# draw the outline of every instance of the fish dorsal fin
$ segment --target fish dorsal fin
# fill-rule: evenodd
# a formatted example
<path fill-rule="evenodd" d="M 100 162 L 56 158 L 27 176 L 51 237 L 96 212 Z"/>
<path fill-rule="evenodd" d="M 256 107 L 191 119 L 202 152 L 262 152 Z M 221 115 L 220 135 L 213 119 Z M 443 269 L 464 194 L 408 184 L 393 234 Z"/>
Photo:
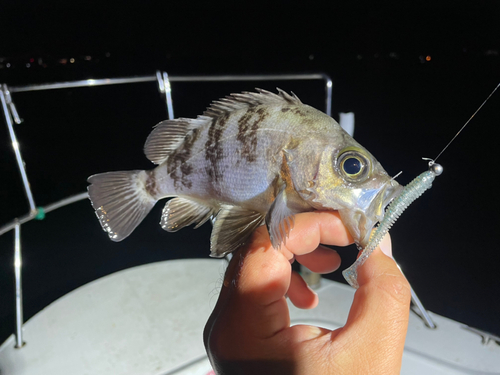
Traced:
<path fill-rule="evenodd" d="M 160 164 L 164 162 L 172 152 L 178 148 L 184 141 L 188 133 L 194 129 L 204 125 L 212 121 L 212 119 L 205 116 L 200 116 L 195 119 L 182 118 L 171 120 L 166 120 L 158 123 L 148 137 L 144 147 L 144 152 L 149 160 L 156 164 Z"/>
<path fill-rule="evenodd" d="M 231 95 L 213 102 L 207 109 L 202 116 L 198 116 L 196 119 L 182 118 L 171 120 L 165 120 L 156 125 L 148 137 L 144 147 L 144 151 L 148 159 L 156 164 L 160 164 L 164 162 L 172 152 L 176 150 L 184 141 L 187 135 L 194 129 L 210 124 L 214 119 L 216 120 L 221 116 L 234 111 L 248 108 L 260 105 L 303 105 L 300 100 L 293 92 L 291 95 L 278 88 L 278 95 L 264 89 L 255 89 L 259 92 L 249 92 L 235 93 Z"/>
<path fill-rule="evenodd" d="M 215 221 L 211 236 L 211 257 L 222 257 L 235 250 L 246 242 L 248 238 L 259 225 L 263 222 L 264 216 L 262 213 L 235 206 L 224 205 L 221 209 L 218 214 Z"/>
<path fill-rule="evenodd" d="M 278 95 L 266 90 L 257 88 L 258 93 L 250 92 L 234 93 L 230 95 L 213 102 L 204 113 L 205 116 L 216 118 L 225 113 L 261 105 L 302 105 L 302 103 L 298 97 L 293 93 L 291 95 L 278 88 Z"/>
<path fill-rule="evenodd" d="M 186 226 L 197 223 L 195 229 L 205 223 L 213 214 L 215 210 L 214 208 L 192 200 L 181 197 L 176 197 L 167 202 L 163 210 L 160 224 L 163 229 L 169 232 L 175 232 Z"/>
<path fill-rule="evenodd" d="M 300 99 L 293 93 L 291 95 L 278 88 L 278 95 L 264 89 L 255 89 L 259 92 L 244 92 L 231 95 L 213 102 L 202 115 L 195 119 L 183 118 L 172 120 L 165 120 L 156 125 L 146 141 L 144 148 L 144 152 L 147 158 L 156 164 L 160 164 L 167 160 L 168 156 L 178 148 L 183 143 L 187 136 L 192 130 L 211 123 L 215 119 L 230 112 L 262 105 L 302 105 Z"/>

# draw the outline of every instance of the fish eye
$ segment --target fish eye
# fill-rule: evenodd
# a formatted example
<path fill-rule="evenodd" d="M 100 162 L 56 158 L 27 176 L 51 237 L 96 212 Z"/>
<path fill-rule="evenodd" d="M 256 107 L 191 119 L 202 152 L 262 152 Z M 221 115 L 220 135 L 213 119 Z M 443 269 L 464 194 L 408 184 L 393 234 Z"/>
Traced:
<path fill-rule="evenodd" d="M 361 172 L 361 171 L 363 167 L 362 161 L 355 157 L 351 157 L 344 159 L 344 160 L 342 164 L 342 168 L 346 174 L 350 176 L 354 176 Z"/>
<path fill-rule="evenodd" d="M 366 156 L 356 149 L 347 149 L 339 155 L 338 159 L 338 167 L 341 173 L 347 181 L 352 182 L 360 182 L 364 181 L 368 177 L 370 170 L 370 165 L 369 160 Z"/>

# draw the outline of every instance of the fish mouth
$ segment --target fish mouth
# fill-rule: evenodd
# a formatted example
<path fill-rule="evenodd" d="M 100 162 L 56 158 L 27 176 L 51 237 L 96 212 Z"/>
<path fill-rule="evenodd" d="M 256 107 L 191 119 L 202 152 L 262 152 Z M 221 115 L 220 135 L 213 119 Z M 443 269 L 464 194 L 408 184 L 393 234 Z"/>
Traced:
<path fill-rule="evenodd" d="M 388 189 L 384 189 L 381 193 L 383 193 L 381 215 L 377 217 L 379 223 L 384 218 L 385 214 L 385 210 L 390 203 L 402 193 L 403 188 L 404 187 L 396 183 L 397 185 L 392 186 Z"/>
<path fill-rule="evenodd" d="M 377 192 L 373 191 L 366 191 L 362 199 L 360 199 L 356 208 L 344 209 L 339 210 L 343 222 L 348 229 L 358 247 L 364 248 L 368 244 L 372 230 L 377 224 L 383 220 L 387 206 L 397 197 L 402 193 L 403 187 L 393 180 L 391 180 Z M 364 200 L 364 205 L 359 202 Z"/>
<path fill-rule="evenodd" d="M 382 221 L 385 215 L 385 211 L 388 205 L 396 198 L 402 193 L 403 187 L 393 180 L 391 180 L 380 192 L 374 200 L 370 206 L 369 210 L 366 214 L 370 219 L 366 218 L 371 224 L 366 228 L 367 230 L 362 239 L 361 243 L 360 243 L 362 247 L 365 247 L 368 243 L 371 233 L 375 226 Z"/>

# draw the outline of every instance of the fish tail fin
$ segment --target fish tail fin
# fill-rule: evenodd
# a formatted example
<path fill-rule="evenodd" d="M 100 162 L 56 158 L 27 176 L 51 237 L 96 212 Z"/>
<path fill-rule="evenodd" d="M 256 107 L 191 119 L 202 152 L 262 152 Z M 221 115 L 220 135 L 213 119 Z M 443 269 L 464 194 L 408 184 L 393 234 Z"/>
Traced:
<path fill-rule="evenodd" d="M 151 210 L 156 203 L 157 199 L 148 192 L 146 184 L 149 178 L 148 172 L 139 170 L 132 171 L 111 172 L 94 175 L 88 178 L 88 182 L 92 184 L 88 186 L 88 192 L 92 205 L 104 231 L 107 232 L 111 240 L 117 242 L 122 240 L 129 236 Z"/>

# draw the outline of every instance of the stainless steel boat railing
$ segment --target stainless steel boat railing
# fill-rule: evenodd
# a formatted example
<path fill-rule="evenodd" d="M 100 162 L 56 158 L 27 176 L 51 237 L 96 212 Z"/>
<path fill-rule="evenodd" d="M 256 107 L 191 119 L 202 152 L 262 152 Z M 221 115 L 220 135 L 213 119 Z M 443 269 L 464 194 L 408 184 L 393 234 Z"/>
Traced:
<path fill-rule="evenodd" d="M 86 192 L 71 196 L 44 207 L 37 207 L 33 196 L 15 132 L 14 125 L 22 122 L 14 103 L 11 93 L 51 90 L 138 83 L 145 82 L 157 82 L 159 92 L 165 99 L 168 118 L 174 119 L 172 92 L 170 82 L 218 82 L 241 81 L 261 81 L 272 80 L 276 81 L 293 80 L 323 80 L 325 84 L 325 112 L 331 117 L 332 103 L 332 90 L 333 86 L 331 78 L 327 75 L 322 73 L 306 74 L 218 75 L 182 76 L 169 76 L 165 71 L 157 71 L 155 75 L 115 78 L 93 79 L 63 82 L 14 86 L 0 85 L 0 101 L 4 117 L 9 133 L 17 164 L 23 183 L 24 191 L 30 207 L 29 213 L 14 220 L 0 227 L 0 236 L 14 229 L 15 233 L 14 256 L 15 283 L 16 339 L 16 348 L 20 348 L 24 345 L 22 328 L 23 322 L 23 313 L 22 280 L 21 225 L 34 219 L 42 219 L 46 213 L 89 197 Z"/>

